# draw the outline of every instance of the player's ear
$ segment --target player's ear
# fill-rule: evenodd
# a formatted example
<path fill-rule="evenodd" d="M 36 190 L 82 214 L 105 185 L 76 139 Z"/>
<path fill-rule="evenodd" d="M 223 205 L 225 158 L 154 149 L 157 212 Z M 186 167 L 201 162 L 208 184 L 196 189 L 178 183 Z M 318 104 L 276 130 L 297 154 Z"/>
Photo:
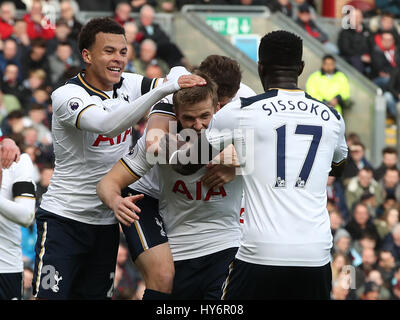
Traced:
<path fill-rule="evenodd" d="M 91 62 L 91 55 L 90 53 L 87 49 L 83 49 L 81 54 L 82 56 L 83 61 L 86 63 L 90 64 Z"/>
<path fill-rule="evenodd" d="M 215 107 L 215 112 L 217 112 L 221 109 L 221 105 L 220 102 L 218 102 L 216 108 Z"/>
<path fill-rule="evenodd" d="M 301 63 L 299 67 L 298 75 L 299 77 L 302 73 L 304 69 L 305 64 L 304 61 L 301 61 Z"/>

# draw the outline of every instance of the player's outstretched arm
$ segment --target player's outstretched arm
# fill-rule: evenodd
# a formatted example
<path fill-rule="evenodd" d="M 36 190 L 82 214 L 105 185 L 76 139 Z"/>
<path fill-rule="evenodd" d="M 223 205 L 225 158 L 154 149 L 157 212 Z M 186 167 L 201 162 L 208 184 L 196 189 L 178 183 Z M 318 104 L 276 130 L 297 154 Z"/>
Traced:
<path fill-rule="evenodd" d="M 6 169 L 10 167 L 14 161 L 18 162 L 20 157 L 20 151 L 18 147 L 12 139 L 6 138 L 1 142 L 1 150 L 0 148 L 1 156 L 1 167 Z"/>
<path fill-rule="evenodd" d="M 199 77 L 194 75 L 182 75 L 173 72 L 172 68 L 166 82 L 152 90 L 130 103 L 121 101 L 118 101 L 118 107 L 112 111 L 108 112 L 99 107 L 95 108 L 87 107 L 84 111 L 80 113 L 80 117 L 77 122 L 77 128 L 100 134 L 112 138 L 129 128 L 140 120 L 153 105 L 166 96 L 182 88 L 192 87 L 197 85 L 201 86 L 206 82 Z"/>
<path fill-rule="evenodd" d="M 97 193 L 102 202 L 111 209 L 113 210 L 116 217 L 120 222 L 127 226 L 134 222 L 134 220 L 139 220 L 139 216 L 135 213 L 140 213 L 140 208 L 135 205 L 135 202 L 143 197 L 143 195 L 137 195 L 124 198 L 121 195 L 121 189 L 122 189 L 139 179 L 140 178 L 134 176 L 125 168 L 121 162 L 117 162 L 114 166 L 101 180 L 97 185 Z"/>

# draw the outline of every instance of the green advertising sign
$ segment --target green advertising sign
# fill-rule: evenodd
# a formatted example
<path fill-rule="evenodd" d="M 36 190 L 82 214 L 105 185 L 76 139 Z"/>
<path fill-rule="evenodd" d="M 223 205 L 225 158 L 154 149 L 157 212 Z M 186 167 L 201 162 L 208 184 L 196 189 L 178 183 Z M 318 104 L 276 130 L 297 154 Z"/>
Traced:
<path fill-rule="evenodd" d="M 206 17 L 206 23 L 211 27 L 217 32 L 223 35 L 239 35 L 250 34 L 252 30 L 251 29 L 251 19 L 248 17 Z"/>

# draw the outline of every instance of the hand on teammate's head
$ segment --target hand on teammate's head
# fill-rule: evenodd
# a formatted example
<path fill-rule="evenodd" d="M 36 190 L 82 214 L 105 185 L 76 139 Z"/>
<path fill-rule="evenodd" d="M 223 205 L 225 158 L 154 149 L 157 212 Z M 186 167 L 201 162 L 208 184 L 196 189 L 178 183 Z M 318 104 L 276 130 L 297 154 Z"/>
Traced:
<path fill-rule="evenodd" d="M 13 140 L 9 139 L 4 139 L 2 143 L 2 147 L 0 151 L 1 155 L 0 157 L 1 165 L 2 168 L 6 169 L 10 167 L 14 161 L 18 162 L 20 157 L 20 151 L 18 147 Z"/>

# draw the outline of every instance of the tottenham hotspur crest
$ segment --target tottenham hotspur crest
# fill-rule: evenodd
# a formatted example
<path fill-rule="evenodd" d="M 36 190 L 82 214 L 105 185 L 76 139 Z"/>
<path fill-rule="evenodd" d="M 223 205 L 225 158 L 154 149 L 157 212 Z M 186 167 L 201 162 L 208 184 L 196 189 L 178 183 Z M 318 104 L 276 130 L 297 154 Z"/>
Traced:
<path fill-rule="evenodd" d="M 160 232 L 161 236 L 166 237 L 166 232 L 164 230 L 163 226 L 163 222 L 161 221 L 156 217 L 155 218 L 156 223 L 160 228 Z"/>

